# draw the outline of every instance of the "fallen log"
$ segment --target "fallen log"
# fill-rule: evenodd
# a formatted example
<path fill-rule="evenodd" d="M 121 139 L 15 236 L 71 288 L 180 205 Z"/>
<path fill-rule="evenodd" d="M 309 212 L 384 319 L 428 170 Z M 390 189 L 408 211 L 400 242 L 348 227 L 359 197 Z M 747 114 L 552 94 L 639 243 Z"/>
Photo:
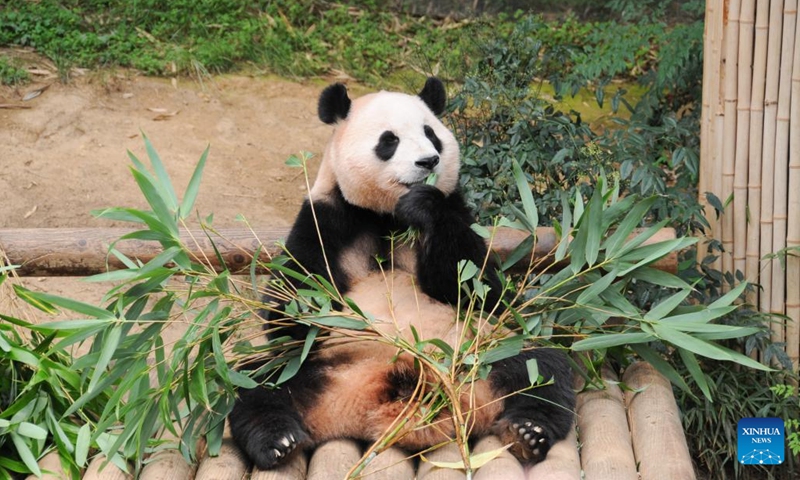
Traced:
<path fill-rule="evenodd" d="M 86 276 L 124 268 L 123 262 L 109 252 L 110 245 L 130 259 L 146 263 L 163 251 L 159 242 L 133 239 L 119 240 L 123 236 L 135 230 L 125 228 L 0 228 L 0 262 L 19 266 L 15 272 L 21 276 Z M 282 252 L 277 242 L 287 236 L 288 230 L 284 228 L 231 228 L 212 231 L 200 229 L 187 229 L 180 232 L 181 243 L 186 246 L 193 259 L 219 271 L 226 268 L 233 273 L 249 272 L 255 252 L 260 252 L 259 261 L 265 262 Z M 515 269 L 523 271 L 532 263 L 537 271 L 553 265 L 553 253 L 560 240 L 552 227 L 539 227 L 532 257 L 524 258 L 516 264 Z M 487 241 L 502 260 L 507 259 L 517 246 L 529 236 L 526 232 L 500 226 L 492 238 Z M 677 254 L 673 252 L 651 266 L 674 273 L 677 268 Z M 644 244 L 650 244 L 675 239 L 674 229 L 662 229 Z M 257 265 L 256 272 L 263 273 L 264 269 Z"/>

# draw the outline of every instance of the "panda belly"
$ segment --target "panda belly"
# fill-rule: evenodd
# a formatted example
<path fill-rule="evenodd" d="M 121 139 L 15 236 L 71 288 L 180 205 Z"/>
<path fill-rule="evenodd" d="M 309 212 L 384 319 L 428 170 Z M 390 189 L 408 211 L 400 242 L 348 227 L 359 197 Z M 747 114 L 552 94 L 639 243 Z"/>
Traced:
<path fill-rule="evenodd" d="M 416 288 L 413 275 L 400 271 L 370 274 L 357 281 L 347 294 L 363 312 L 367 312 L 374 318 L 373 327 L 383 340 L 371 332 L 351 337 L 328 340 L 317 355 L 324 367 L 325 387 L 310 409 L 303 413 L 304 421 L 314 443 L 336 438 L 355 438 L 375 442 L 388 432 L 396 432 L 394 436 L 398 446 L 411 449 L 421 449 L 453 439 L 455 430 L 449 412 L 445 411 L 432 420 L 425 420 L 410 401 L 417 389 L 429 390 L 437 378 L 428 373 L 422 383 L 413 355 L 401 352 L 392 342 L 397 336 L 413 343 L 412 324 L 421 339 L 440 339 L 452 346 L 458 345 L 462 330 L 453 307 L 432 300 Z M 497 399 L 488 381 L 480 380 L 461 387 L 460 398 L 460 411 L 470 412 L 470 427 L 473 435 L 485 435 L 502 412 L 503 400 Z"/>

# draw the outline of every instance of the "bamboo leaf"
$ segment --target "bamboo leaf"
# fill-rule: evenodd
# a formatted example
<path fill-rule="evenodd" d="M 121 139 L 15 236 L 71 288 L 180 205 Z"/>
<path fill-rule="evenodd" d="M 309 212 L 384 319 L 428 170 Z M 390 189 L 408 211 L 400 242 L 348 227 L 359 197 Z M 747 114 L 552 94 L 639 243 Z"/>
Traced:
<path fill-rule="evenodd" d="M 598 280 L 594 282 L 579 295 L 575 302 L 580 305 L 586 305 L 599 296 L 599 294 L 606 290 L 617 277 L 617 270 L 613 270 L 607 273 Z"/>
<path fill-rule="evenodd" d="M 698 338 L 693 337 L 663 324 L 657 324 L 653 327 L 657 335 L 664 340 L 680 348 L 683 348 L 699 355 L 717 360 L 732 361 L 751 368 L 767 371 L 773 370 L 748 357 L 733 351 Z"/>
<path fill-rule="evenodd" d="M 158 231 L 165 230 L 174 238 L 178 239 L 178 233 L 174 217 L 165 201 L 162 197 L 156 186 L 146 177 L 134 169 L 131 169 L 132 174 L 146 200 L 153 210 L 153 212 L 158 220 L 158 226 L 151 222 L 147 224 Z M 159 227 L 161 228 L 154 228 L 154 226 Z"/>
<path fill-rule="evenodd" d="M 78 431 L 75 450 L 75 463 L 80 467 L 84 467 L 88 456 L 91 438 L 90 424 L 84 424 Z"/>
<path fill-rule="evenodd" d="M 647 345 L 642 343 L 642 344 L 631 345 L 631 349 L 641 358 L 652 365 L 655 369 L 674 384 L 693 397 L 694 395 L 689 388 L 682 377 L 662 356 Z"/>
<path fill-rule="evenodd" d="M 531 386 L 538 385 L 540 376 L 539 371 L 538 362 L 536 358 L 531 358 L 526 361 L 526 369 L 528 374 L 528 378 Z"/>
<path fill-rule="evenodd" d="M 654 285 L 662 287 L 685 289 L 689 289 L 692 287 L 677 276 L 667 272 L 650 267 L 643 267 L 631 272 L 631 277 L 640 280 L 645 281 Z"/>
<path fill-rule="evenodd" d="M 522 202 L 526 219 L 531 232 L 535 232 L 535 229 L 538 225 L 539 221 L 537 208 L 531 192 L 531 188 L 519 164 L 516 159 L 512 159 L 512 165 L 513 173 Z"/>
<path fill-rule="evenodd" d="M 587 229 L 585 252 L 586 263 L 591 267 L 596 263 L 599 253 L 602 235 L 604 231 L 602 227 L 603 209 L 602 195 L 600 191 L 596 189 L 591 198 L 585 214 L 588 216 L 588 221 L 583 221 L 580 230 Z"/>
<path fill-rule="evenodd" d="M 606 258 L 612 258 L 622 246 L 627 238 L 631 235 L 635 227 L 641 223 L 644 217 L 651 208 L 657 197 L 653 196 L 642 200 L 636 203 L 618 226 L 615 232 L 606 240 L 605 244 Z"/>
<path fill-rule="evenodd" d="M 9 432 L 13 443 L 20 458 L 27 468 L 38 477 L 42 477 L 42 473 L 37 463 L 34 455 L 25 441 L 20 435 L 13 431 Z"/>
<path fill-rule="evenodd" d="M 110 329 L 104 337 L 104 341 L 96 364 L 87 389 L 88 393 L 94 390 L 102 376 L 106 374 L 106 369 L 118 347 L 120 339 L 122 335 L 122 326 L 118 325 Z"/>
<path fill-rule="evenodd" d="M 23 436 L 34 439 L 39 440 L 45 440 L 48 434 L 47 430 L 32 423 L 23 421 L 18 424 L 17 429 L 17 433 Z"/>
<path fill-rule="evenodd" d="M 512 445 L 508 445 L 495 450 L 469 456 L 470 469 L 478 469 L 497 457 L 507 450 Z M 452 462 L 448 462 L 432 461 L 421 455 L 422 460 L 439 468 L 454 470 L 466 470 L 463 460 Z"/>
<path fill-rule="evenodd" d="M 143 134 L 143 139 L 145 144 L 145 148 L 156 176 L 155 186 L 159 189 L 161 198 L 166 202 L 168 207 L 173 211 L 177 211 L 178 207 L 177 198 L 173 186 L 159 155 L 155 149 L 147 136 Z"/>
<path fill-rule="evenodd" d="M 705 397 L 709 402 L 713 402 L 710 390 L 706 380 L 706 377 L 699 364 L 695 355 L 689 351 L 684 349 L 677 349 L 682 359 L 684 364 L 694 380 L 703 393 Z"/>
<path fill-rule="evenodd" d="M 580 340 L 572 344 L 572 350 L 577 351 L 596 350 L 625 345 L 633 345 L 648 342 L 656 339 L 652 334 L 641 332 L 635 332 L 633 333 L 609 333 L 601 334 Z"/>
<path fill-rule="evenodd" d="M 668 297 L 652 308 L 649 312 L 645 314 L 644 319 L 650 321 L 658 320 L 664 317 L 674 310 L 677 306 L 681 304 L 692 291 L 688 289 L 684 289 Z"/>
<path fill-rule="evenodd" d="M 180 206 L 179 215 L 181 219 L 187 218 L 193 208 L 197 196 L 205 165 L 210 148 L 210 146 L 207 146 L 200 158 L 195 168 L 189 183 L 185 192 Z"/>
<path fill-rule="evenodd" d="M 743 282 L 715 301 L 711 303 L 708 307 L 710 309 L 731 305 L 735 301 L 741 296 L 748 284 L 747 282 Z"/>

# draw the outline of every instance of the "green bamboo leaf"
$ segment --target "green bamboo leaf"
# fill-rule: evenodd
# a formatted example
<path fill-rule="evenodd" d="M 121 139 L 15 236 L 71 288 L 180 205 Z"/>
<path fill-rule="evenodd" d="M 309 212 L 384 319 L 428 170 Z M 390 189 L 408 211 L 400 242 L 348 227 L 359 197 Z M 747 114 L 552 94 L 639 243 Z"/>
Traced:
<path fill-rule="evenodd" d="M 655 338 L 652 334 L 641 332 L 635 332 L 631 333 L 605 333 L 583 339 L 573 343 L 571 348 L 575 351 L 581 351 L 605 349 L 618 346 L 639 344 L 654 340 Z"/>
<path fill-rule="evenodd" d="M 727 306 L 729 307 L 708 308 L 675 315 L 660 319 L 664 322 L 668 322 L 672 325 L 673 324 L 694 323 L 698 324 L 707 323 L 714 319 L 719 318 L 737 309 L 737 306 Z"/>
<path fill-rule="evenodd" d="M 185 192 L 180 206 L 179 215 L 181 219 L 187 218 L 193 208 L 198 192 L 208 154 L 210 149 L 210 145 L 206 147 L 198 162 Z"/>
<path fill-rule="evenodd" d="M 657 286 L 670 288 L 689 289 L 692 287 L 691 286 L 675 275 L 664 271 L 649 267 L 643 267 L 631 272 L 631 277 L 640 280 L 650 283 Z"/>
<path fill-rule="evenodd" d="M 159 155 L 155 149 L 147 136 L 143 134 L 146 151 L 150 160 L 151 164 L 156 175 L 156 180 L 155 185 L 159 189 L 161 198 L 166 202 L 169 208 L 173 211 L 177 211 L 178 207 L 177 198 L 169 177 Z"/>
<path fill-rule="evenodd" d="M 713 402 L 712 396 L 704 374 L 694 354 L 687 350 L 678 348 L 678 351 L 684 364 L 697 385 L 701 390 L 708 401 Z"/>
<path fill-rule="evenodd" d="M 531 386 L 538 385 L 540 378 L 539 370 L 537 358 L 531 358 L 526 361 L 526 369 L 528 374 L 528 378 Z"/>
<path fill-rule="evenodd" d="M 654 321 L 663 318 L 671 312 L 686 299 L 687 296 L 691 293 L 691 289 L 684 289 L 663 300 L 658 304 L 651 308 L 649 312 L 645 314 L 644 319 L 648 321 Z"/>
<path fill-rule="evenodd" d="M 513 173 L 523 206 L 526 220 L 531 232 L 535 232 L 535 228 L 537 227 L 539 222 L 538 215 L 538 210 L 531 192 L 531 188 L 519 164 L 516 159 L 512 159 L 512 167 Z"/>
<path fill-rule="evenodd" d="M 653 367 L 673 384 L 677 386 L 694 398 L 694 394 L 685 382 L 682 376 L 658 353 L 646 344 L 631 345 L 631 349 L 641 358 L 652 365 Z"/>
<path fill-rule="evenodd" d="M 606 290 L 617 277 L 617 270 L 613 270 L 607 273 L 597 281 L 591 283 L 589 287 L 584 290 L 578 297 L 575 302 L 580 305 L 586 305 L 588 304 Z"/>
<path fill-rule="evenodd" d="M 651 226 L 637 234 L 634 238 L 625 242 L 616 254 L 617 256 L 621 256 L 637 248 L 660 231 L 669 221 L 669 219 L 664 219 Z"/>
<path fill-rule="evenodd" d="M 480 353 L 479 357 L 481 362 L 490 364 L 502 360 L 518 355 L 524 346 L 524 337 L 521 335 L 516 335 L 511 337 L 505 338 L 499 341 L 496 346 Z"/>
<path fill-rule="evenodd" d="M 71 299 L 41 292 L 36 292 L 28 291 L 28 296 L 46 304 L 55 305 L 77 313 L 98 319 L 105 320 L 114 320 L 115 318 L 112 312 L 105 309 Z"/>
<path fill-rule="evenodd" d="M 601 241 L 604 230 L 602 227 L 603 207 L 602 195 L 600 191 L 596 189 L 591 198 L 585 214 L 589 220 L 582 223 L 581 230 L 587 229 L 585 252 L 586 263 L 591 267 L 596 263 L 599 253 Z"/>
<path fill-rule="evenodd" d="M 162 197 L 156 186 L 146 177 L 134 169 L 131 169 L 132 175 L 153 211 L 158 221 L 157 225 L 149 221 L 148 224 L 153 230 L 168 232 L 172 238 L 177 239 L 178 235 L 177 225 L 174 216 L 171 212 L 166 202 Z"/>
<path fill-rule="evenodd" d="M 479 270 L 477 266 L 471 261 L 467 260 L 462 260 L 458 262 L 459 282 L 463 283 L 473 278 L 478 274 Z"/>
<path fill-rule="evenodd" d="M 559 262 L 565 258 L 569 241 L 571 236 L 572 226 L 572 212 L 568 204 L 568 200 L 566 195 L 562 195 L 561 198 L 563 216 L 561 224 L 562 228 L 562 235 L 555 253 L 555 261 Z"/>
<path fill-rule="evenodd" d="M 32 423 L 23 421 L 17 425 L 17 433 L 23 436 L 34 439 L 39 440 L 44 440 L 47 438 L 48 434 L 47 430 Z"/>
<path fill-rule="evenodd" d="M 657 324 L 653 326 L 657 335 L 664 340 L 680 348 L 683 348 L 701 356 L 718 360 L 730 361 L 735 362 L 748 367 L 760 370 L 770 371 L 773 370 L 748 357 L 733 351 L 698 338 L 694 337 L 662 324 Z"/>
<path fill-rule="evenodd" d="M 367 323 L 362 320 L 343 316 L 320 316 L 318 317 L 313 317 L 306 319 L 312 323 L 318 325 L 335 328 L 342 328 L 352 330 L 363 330 L 368 327 Z"/>
<path fill-rule="evenodd" d="M 576 189 L 575 193 L 573 214 L 574 224 L 577 227 L 581 223 L 583 219 L 584 207 L 583 198 L 580 192 L 580 189 Z"/>
<path fill-rule="evenodd" d="M 654 262 L 672 252 L 681 250 L 697 242 L 697 238 L 678 238 L 640 247 L 629 252 L 618 258 L 622 262 L 637 262 L 620 272 L 620 277 L 630 272 Z"/>
<path fill-rule="evenodd" d="M 228 376 L 230 381 L 232 385 L 243 388 L 250 389 L 256 388 L 258 385 L 258 383 L 250 377 L 236 370 L 232 369 L 228 371 Z"/>
<path fill-rule="evenodd" d="M 13 431 L 9 432 L 13 443 L 20 458 L 25 465 L 32 473 L 38 477 L 42 477 L 42 473 L 36 461 L 36 458 L 25 441 L 20 435 Z"/>
<path fill-rule="evenodd" d="M 87 391 L 90 392 L 94 391 L 101 378 L 106 374 L 106 370 L 119 344 L 122 333 L 122 325 L 117 325 L 109 330 L 104 337 L 103 342 L 98 359 L 91 377 Z"/>
<path fill-rule="evenodd" d="M 521 260 L 527 256 L 530 256 L 534 244 L 535 238 L 533 235 L 529 235 L 518 245 L 514 249 L 508 256 L 502 264 L 501 269 L 505 271 L 517 264 Z"/>
<path fill-rule="evenodd" d="M 80 467 L 84 467 L 88 456 L 91 438 L 90 424 L 84 424 L 78 431 L 75 450 L 75 462 Z"/>
<path fill-rule="evenodd" d="M 511 445 L 508 445 L 497 449 L 469 456 L 470 469 L 477 470 L 506 451 Z M 463 460 L 452 462 L 432 461 L 421 455 L 422 460 L 434 466 L 442 469 L 457 470 L 466 470 Z"/>
<path fill-rule="evenodd" d="M 711 303 L 708 307 L 710 308 L 714 308 L 727 306 L 732 304 L 741 296 L 748 284 L 747 282 L 743 282 L 715 301 Z"/>
<path fill-rule="evenodd" d="M 626 240 L 632 233 L 635 227 L 641 223 L 647 213 L 650 209 L 657 198 L 654 196 L 642 200 L 636 203 L 618 226 L 616 230 L 606 241 L 604 245 L 606 253 L 606 258 L 612 258 L 624 244 Z M 629 199 L 635 197 L 625 197 Z"/>

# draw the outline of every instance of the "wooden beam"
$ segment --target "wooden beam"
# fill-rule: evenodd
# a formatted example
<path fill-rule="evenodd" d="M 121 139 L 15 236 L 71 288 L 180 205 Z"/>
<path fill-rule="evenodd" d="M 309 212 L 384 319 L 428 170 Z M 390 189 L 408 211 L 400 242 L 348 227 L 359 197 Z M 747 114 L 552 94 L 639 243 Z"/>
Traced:
<path fill-rule="evenodd" d="M 122 228 L 44 228 L 22 229 L 0 229 L 0 259 L 0 263 L 20 266 L 15 272 L 22 276 L 86 276 L 126 267 L 119 259 L 108 253 L 111 245 L 126 256 L 144 263 L 148 262 L 163 250 L 158 242 L 129 239 L 117 240 L 134 230 Z M 195 259 L 220 271 L 222 267 L 216 256 L 215 247 L 231 272 L 238 273 L 248 272 L 254 253 L 261 247 L 260 259 L 266 261 L 282 252 L 276 243 L 287 236 L 288 230 L 284 228 L 263 228 L 253 229 L 236 228 L 232 229 L 220 229 L 213 233 L 197 229 L 181 231 L 180 239 Z M 541 227 L 537 231 L 538 239 L 533 254 L 538 270 L 552 264 L 552 253 L 559 242 L 553 228 Z M 491 245 L 503 261 L 527 237 L 527 233 L 507 228 L 500 228 L 491 241 Z M 674 273 L 677 267 L 677 254 L 673 253 L 657 262 L 653 267 Z M 675 238 L 674 229 L 662 229 L 645 244 L 650 244 Z M 517 269 L 524 271 L 530 259 L 523 259 L 517 265 Z"/>

